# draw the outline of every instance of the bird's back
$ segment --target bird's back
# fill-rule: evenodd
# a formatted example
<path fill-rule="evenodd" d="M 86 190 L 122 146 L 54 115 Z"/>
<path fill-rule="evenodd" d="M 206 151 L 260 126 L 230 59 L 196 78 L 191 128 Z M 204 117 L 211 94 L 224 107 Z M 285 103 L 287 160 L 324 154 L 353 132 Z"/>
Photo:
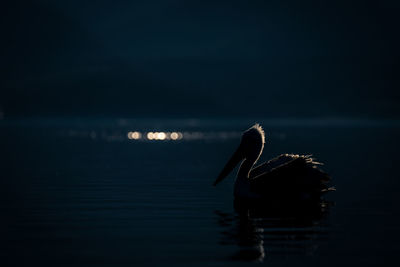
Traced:
<path fill-rule="evenodd" d="M 261 174 L 269 172 L 273 169 L 283 165 L 293 160 L 297 155 L 289 154 L 282 154 L 270 160 L 259 165 L 251 170 L 249 177 L 252 178 L 256 177 Z"/>
<path fill-rule="evenodd" d="M 283 154 L 255 168 L 250 174 L 250 180 L 251 190 L 263 197 L 270 198 L 302 199 L 319 198 L 323 193 L 334 190 L 334 188 L 328 186 L 330 179 L 329 175 L 327 174 L 319 168 L 320 163 L 315 161 L 310 155 Z"/>

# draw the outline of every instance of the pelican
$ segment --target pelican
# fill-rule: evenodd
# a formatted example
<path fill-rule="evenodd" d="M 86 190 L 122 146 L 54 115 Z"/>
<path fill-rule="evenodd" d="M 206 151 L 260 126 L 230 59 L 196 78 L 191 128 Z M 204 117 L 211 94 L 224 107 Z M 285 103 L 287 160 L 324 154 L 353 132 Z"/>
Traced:
<path fill-rule="evenodd" d="M 336 190 L 335 188 L 327 186 L 330 180 L 330 176 L 319 168 L 320 163 L 316 161 L 309 155 L 283 154 L 276 157 L 254 168 L 254 166 L 262 153 L 265 142 L 265 134 L 260 124 L 256 124 L 242 134 L 241 142 L 239 146 L 220 173 L 213 185 L 215 186 L 220 182 L 241 162 L 234 186 L 234 193 L 235 199 L 256 200 L 264 199 L 297 200 L 307 200 L 320 199 L 321 195 L 327 192 Z"/>

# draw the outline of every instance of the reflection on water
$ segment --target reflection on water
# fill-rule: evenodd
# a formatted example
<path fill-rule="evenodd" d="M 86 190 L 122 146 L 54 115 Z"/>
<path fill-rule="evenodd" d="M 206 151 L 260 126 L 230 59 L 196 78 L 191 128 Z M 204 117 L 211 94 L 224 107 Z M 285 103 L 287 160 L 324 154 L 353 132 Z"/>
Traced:
<path fill-rule="evenodd" d="M 84 131 L 70 130 L 68 131 L 63 131 L 62 135 L 69 137 L 76 138 L 88 138 L 95 139 L 99 137 L 104 140 L 111 141 L 125 141 L 127 137 L 127 139 L 133 141 L 181 141 L 216 140 L 226 140 L 238 138 L 242 135 L 240 131 L 217 131 L 219 132 L 212 131 L 208 132 L 194 131 L 183 131 L 185 132 L 175 131 L 128 131 L 126 134 L 122 131 L 116 131 L 110 132 L 106 131 L 102 131 L 99 133 L 95 131 Z"/>
<path fill-rule="evenodd" d="M 400 182 L 398 175 L 400 122 L 388 122 L 325 121 L 320 122 L 251 120 L 247 121 L 219 120 L 206 121 L 124 120 L 52 120 L 12 121 L 7 119 L 0 122 L 0 163 L 0 209 L 2 216 L 2 236 L 0 243 L 3 266 L 82 266 L 229 266 L 263 262 L 267 265 L 307 266 L 369 265 L 379 266 L 398 261 L 399 248 L 400 216 L 398 205 Z M 337 191 L 324 197 L 337 203 L 334 208 L 323 202 L 306 209 L 265 207 L 258 209 L 251 206 L 232 205 L 233 178 L 216 188 L 211 186 L 215 175 L 240 139 L 241 132 L 256 121 L 264 125 L 269 138 L 261 162 L 283 153 L 311 153 L 325 162 L 327 172 L 332 174 Z M 147 140 L 149 131 L 162 139 L 170 133 L 170 141 Z M 178 134 L 182 133 L 182 139 L 174 141 Z"/>
<path fill-rule="evenodd" d="M 332 203 L 321 201 L 309 203 L 276 205 L 272 206 L 261 205 L 257 206 L 251 206 L 246 203 L 235 200 L 234 205 L 235 213 L 227 213 L 219 210 L 215 211 L 218 223 L 222 229 L 220 243 L 223 245 L 233 245 L 237 246 L 237 250 L 231 255 L 231 260 L 248 261 L 264 261 L 266 258 L 275 256 L 284 257 L 292 255 L 313 255 L 320 243 L 327 240 L 329 228 L 326 221 Z"/>

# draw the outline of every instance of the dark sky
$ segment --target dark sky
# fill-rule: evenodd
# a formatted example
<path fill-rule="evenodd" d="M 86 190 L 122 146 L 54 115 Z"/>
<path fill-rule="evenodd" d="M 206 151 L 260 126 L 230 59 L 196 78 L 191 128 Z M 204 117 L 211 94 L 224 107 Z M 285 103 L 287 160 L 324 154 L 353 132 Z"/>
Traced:
<path fill-rule="evenodd" d="M 303 117 L 337 116 L 344 117 L 383 117 L 398 118 L 400 114 L 399 49 L 400 45 L 399 28 L 400 5 L 398 1 L 223 1 L 150 1 L 71 1 L 36 0 L 32 1 L 11 1 L 0 9 L 2 41 L 0 45 L 0 109 L 6 116 L 108 116 L 131 117 L 145 116 L 202 117 L 212 116 Z"/>

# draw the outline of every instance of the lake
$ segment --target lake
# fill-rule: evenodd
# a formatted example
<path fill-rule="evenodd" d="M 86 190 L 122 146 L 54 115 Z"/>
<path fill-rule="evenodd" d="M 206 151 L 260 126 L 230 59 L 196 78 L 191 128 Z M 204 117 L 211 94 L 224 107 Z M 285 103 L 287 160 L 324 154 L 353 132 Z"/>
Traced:
<path fill-rule="evenodd" d="M 400 123 L 396 121 L 355 120 L 347 119 L 305 119 L 301 120 L 241 119 L 75 119 L 64 118 L 60 119 L 4 119 L 0 121 L 1 167 L 1 255 L 3 266 L 135 266 L 162 265 L 185 266 L 251 266 L 257 264 L 273 266 L 370 265 L 398 265 L 400 249 L 399 166 Z M 260 163 L 281 153 L 311 154 L 326 165 L 321 167 L 330 174 L 337 191 L 328 193 L 318 209 L 293 214 L 285 211 L 265 211 L 262 215 L 250 212 L 244 215 L 234 208 L 232 190 L 236 171 L 214 188 L 212 183 L 240 141 L 241 132 L 259 121 L 268 136 Z"/>

